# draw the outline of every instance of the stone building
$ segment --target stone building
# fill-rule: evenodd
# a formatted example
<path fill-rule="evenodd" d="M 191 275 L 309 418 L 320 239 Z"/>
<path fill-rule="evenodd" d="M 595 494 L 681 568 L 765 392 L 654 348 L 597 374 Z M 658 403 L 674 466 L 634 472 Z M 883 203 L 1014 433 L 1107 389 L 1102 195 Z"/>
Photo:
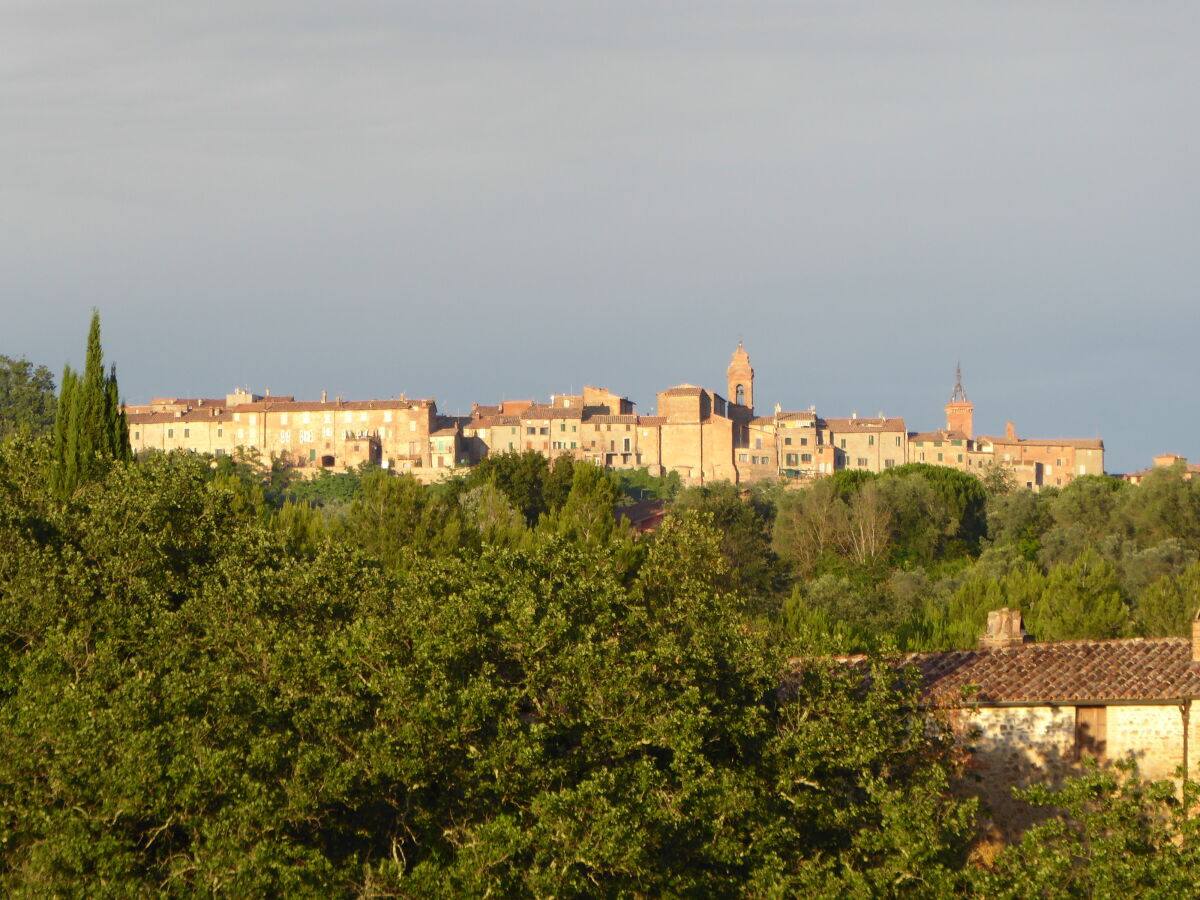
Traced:
<path fill-rule="evenodd" d="M 1035 642 L 1023 630 L 1021 612 L 1005 609 L 991 612 L 977 649 L 910 654 L 901 661 L 920 673 L 926 703 L 946 711 L 958 735 L 971 750 L 969 769 L 1000 833 L 1009 833 L 1025 824 L 1035 811 L 1012 797 L 1011 787 L 1056 780 L 1078 772 L 1085 756 L 1103 765 L 1118 759 L 1134 759 L 1142 776 L 1156 780 L 1173 778 L 1181 766 L 1193 779 L 1200 775 L 1200 726 L 1192 706 L 1200 696 L 1200 621 L 1194 622 L 1192 638 L 1153 638 Z"/>
<path fill-rule="evenodd" d="M 495 405 L 474 404 L 468 417 L 439 416 L 434 400 L 392 400 L 296 402 L 294 398 L 238 390 L 222 398 L 156 398 L 147 405 L 128 409 L 134 451 L 183 449 L 217 456 L 237 451 L 311 472 L 372 462 L 432 481 L 494 453 L 536 451 L 553 460 L 563 455 L 613 468 L 645 468 L 655 475 L 676 472 L 688 485 L 723 480 L 744 483 L 782 479 L 806 480 L 846 469 L 879 472 L 910 462 L 944 465 L 981 475 L 994 465 L 1006 466 L 1027 486 L 1064 485 L 1077 475 L 1103 472 L 1103 444 L 1095 441 L 1017 439 L 1011 424 L 1005 437 L 973 437 L 973 408 L 962 387 L 960 369 L 951 399 L 946 406 L 946 429 L 911 434 L 900 417 L 821 418 L 814 409 L 787 412 L 777 405 L 772 415 L 755 415 L 755 372 L 740 341 L 725 372 L 728 398 L 698 385 L 682 384 L 658 392 L 656 415 L 639 415 L 632 400 L 601 387 L 585 386 L 580 393 L 553 395 L 548 403 L 507 400 Z"/>
<path fill-rule="evenodd" d="M 151 450 L 186 450 L 218 457 L 239 452 L 265 461 L 275 459 L 301 470 L 335 469 L 369 462 L 428 478 L 465 461 L 459 425 L 439 417 L 433 400 L 390 399 L 386 400 L 298 402 L 292 399 L 235 393 L 219 404 L 207 400 L 193 407 L 189 402 L 174 402 L 171 411 L 127 411 L 132 449 L 136 452 Z"/>

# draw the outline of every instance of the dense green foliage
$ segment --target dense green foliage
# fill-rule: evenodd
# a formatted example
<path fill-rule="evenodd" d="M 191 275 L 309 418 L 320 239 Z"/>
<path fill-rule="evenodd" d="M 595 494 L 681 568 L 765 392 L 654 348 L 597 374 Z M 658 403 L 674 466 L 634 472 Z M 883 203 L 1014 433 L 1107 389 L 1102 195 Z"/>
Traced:
<path fill-rule="evenodd" d="M 56 401 L 55 388 L 50 370 L 44 366 L 34 367 L 28 360 L 0 355 L 0 441 L 19 429 L 26 429 L 35 434 L 49 433 L 54 423 Z"/>
<path fill-rule="evenodd" d="M 94 310 L 89 331 L 84 371 L 78 375 L 68 365 L 65 369 L 55 415 L 55 487 L 60 496 L 67 497 L 78 487 L 102 476 L 111 462 L 130 459 L 131 453 L 126 417 L 119 397 L 115 366 L 105 376 L 100 336 L 99 314 Z"/>
<path fill-rule="evenodd" d="M 988 610 L 1006 606 L 1023 610 L 1028 630 L 1040 639 L 1184 635 L 1195 612 L 1200 580 L 1200 483 L 1186 479 L 1183 469 L 1156 469 L 1138 487 L 1110 477 L 1082 477 L 1061 490 L 1015 490 L 1002 479 L 978 480 L 950 469 L 909 464 L 880 475 L 840 473 L 804 489 L 779 493 L 771 536 L 773 549 L 790 567 L 794 584 L 781 602 L 783 627 L 796 639 L 860 649 L 889 644 L 914 650 L 971 646 L 984 626 Z"/>
<path fill-rule="evenodd" d="M 1176 470 L 1157 471 L 1140 487 L 1094 478 L 1039 495 L 943 469 L 908 465 L 879 476 L 846 472 L 799 490 L 693 487 L 531 453 L 502 455 L 435 487 L 371 467 L 304 480 L 262 460 L 151 454 L 134 463 L 111 449 L 116 376 L 104 377 L 96 321 L 84 376 L 66 373 L 54 439 L 21 429 L 0 444 L 0 890 L 10 896 L 426 896 L 945 897 L 1186 896 L 1196 878 L 1194 795 L 1106 770 L 1029 797 L 1061 811 L 987 865 L 971 862 L 975 805 L 950 788 L 960 760 L 940 720 L 917 707 L 913 684 L 882 655 L 864 671 L 818 658 L 832 649 L 972 645 L 990 608 L 1019 606 L 1040 638 L 1183 633 L 1200 589 L 1200 489 Z M 615 506 L 650 495 L 674 498 L 662 528 L 640 540 L 612 514 Z M 92 447 L 70 491 L 63 491 L 64 447 Z M 89 420 L 106 439 L 70 439 Z"/>
<path fill-rule="evenodd" d="M 728 576 L 711 514 L 680 514 L 635 549 L 607 510 L 603 526 L 593 511 L 619 499 L 609 474 L 576 464 L 564 500 L 533 527 L 491 482 L 440 493 L 379 471 L 363 474 L 360 494 L 332 520 L 307 505 L 264 505 L 261 487 L 188 454 L 154 455 L 136 464 L 121 462 L 62 502 L 52 492 L 51 446 L 23 438 L 0 446 L 0 890 L 12 895 L 448 896 L 784 895 L 795 893 L 936 896 L 960 887 L 973 807 L 948 794 L 949 746 L 926 727 L 905 684 L 884 667 L 868 682 L 836 665 L 807 663 L 779 690 L 784 648 L 748 621 L 745 597 L 718 587 Z"/>

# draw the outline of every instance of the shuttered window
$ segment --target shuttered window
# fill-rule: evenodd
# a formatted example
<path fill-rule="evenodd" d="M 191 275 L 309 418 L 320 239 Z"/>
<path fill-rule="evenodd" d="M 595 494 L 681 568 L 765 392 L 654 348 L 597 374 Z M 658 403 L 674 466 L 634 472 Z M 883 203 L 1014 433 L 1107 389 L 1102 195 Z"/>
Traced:
<path fill-rule="evenodd" d="M 1094 758 L 1098 763 L 1106 762 L 1106 706 L 1081 706 L 1076 708 L 1076 721 L 1075 746 L 1077 758 L 1081 759 L 1086 756 Z"/>

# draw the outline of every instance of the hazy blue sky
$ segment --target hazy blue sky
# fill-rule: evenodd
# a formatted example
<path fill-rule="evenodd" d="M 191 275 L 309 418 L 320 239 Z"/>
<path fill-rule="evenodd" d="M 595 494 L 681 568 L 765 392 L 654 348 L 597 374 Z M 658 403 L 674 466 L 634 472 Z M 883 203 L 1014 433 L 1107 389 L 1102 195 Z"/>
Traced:
<path fill-rule="evenodd" d="M 1200 458 L 1197 342 L 1200 229 L 1200 3 L 1188 2 L 650 2 L 312 2 L 308 0 L 0 0 L 0 350 L 52 366 L 81 362 L 89 307 L 101 309 L 106 347 L 130 403 L 158 395 L 220 395 L 237 385 L 306 397 L 435 396 L 442 411 L 599 384 L 629 395 L 651 414 L 656 390 L 688 380 L 722 390 L 729 355 L 741 337 L 757 371 L 758 406 L 905 416 L 912 430 L 939 426 L 960 358 L 979 431 L 996 434 L 1012 418 L 1022 436 L 1104 437 L 1111 471 L 1138 469 L 1163 450 Z"/>

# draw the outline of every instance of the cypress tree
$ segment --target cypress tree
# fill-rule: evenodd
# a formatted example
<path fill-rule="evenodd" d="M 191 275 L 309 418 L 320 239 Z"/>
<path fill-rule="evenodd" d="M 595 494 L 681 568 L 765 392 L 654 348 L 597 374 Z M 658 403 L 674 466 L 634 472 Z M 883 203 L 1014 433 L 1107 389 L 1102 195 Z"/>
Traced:
<path fill-rule="evenodd" d="M 102 477 L 113 460 L 125 461 L 131 458 L 126 416 L 120 402 L 115 366 L 111 367 L 107 378 L 104 373 L 98 311 L 93 310 L 83 374 L 78 376 L 68 365 L 64 371 L 55 424 L 55 447 L 57 464 L 55 485 L 62 497 L 69 496 L 79 484 Z"/>

